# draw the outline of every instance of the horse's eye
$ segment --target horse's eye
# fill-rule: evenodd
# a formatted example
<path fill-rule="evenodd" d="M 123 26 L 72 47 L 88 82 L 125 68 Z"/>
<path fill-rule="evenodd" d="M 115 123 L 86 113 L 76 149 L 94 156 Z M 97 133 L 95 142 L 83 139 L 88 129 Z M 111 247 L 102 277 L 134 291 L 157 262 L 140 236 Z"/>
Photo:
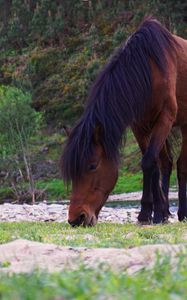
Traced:
<path fill-rule="evenodd" d="M 93 163 L 91 163 L 88 167 L 88 171 L 92 171 L 96 170 L 97 166 L 97 164 Z"/>

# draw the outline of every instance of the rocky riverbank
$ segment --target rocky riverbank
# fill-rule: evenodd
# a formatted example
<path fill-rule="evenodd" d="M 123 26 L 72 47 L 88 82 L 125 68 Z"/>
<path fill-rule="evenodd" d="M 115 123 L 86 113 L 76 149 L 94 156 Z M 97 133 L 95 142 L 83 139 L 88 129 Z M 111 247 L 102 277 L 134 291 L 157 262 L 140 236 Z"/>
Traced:
<path fill-rule="evenodd" d="M 34 222 L 38 221 L 47 222 L 66 222 L 67 220 L 68 205 L 64 204 L 63 205 L 59 204 L 53 204 L 41 203 L 34 205 L 22 204 L 24 205 L 10 204 L 6 204 L 0 205 L 0 222 L 14 222 L 27 221 Z M 120 224 L 127 223 L 137 223 L 137 216 L 139 212 L 140 208 L 140 204 L 134 205 L 129 205 L 126 207 L 121 207 L 120 205 L 116 207 L 103 207 L 100 214 L 99 218 L 99 222 L 103 222 L 122 223 Z M 171 208 L 172 216 L 170 219 L 171 223 L 177 221 L 177 207 L 173 206 Z"/>

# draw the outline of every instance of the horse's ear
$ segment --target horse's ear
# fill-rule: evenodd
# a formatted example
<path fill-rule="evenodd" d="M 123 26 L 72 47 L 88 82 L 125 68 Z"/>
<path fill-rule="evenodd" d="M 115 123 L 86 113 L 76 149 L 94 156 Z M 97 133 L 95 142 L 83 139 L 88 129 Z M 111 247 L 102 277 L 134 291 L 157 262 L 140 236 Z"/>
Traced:
<path fill-rule="evenodd" d="M 69 128 L 65 125 L 62 126 L 62 127 L 64 131 L 68 138 L 70 136 L 71 132 L 71 128 Z"/>

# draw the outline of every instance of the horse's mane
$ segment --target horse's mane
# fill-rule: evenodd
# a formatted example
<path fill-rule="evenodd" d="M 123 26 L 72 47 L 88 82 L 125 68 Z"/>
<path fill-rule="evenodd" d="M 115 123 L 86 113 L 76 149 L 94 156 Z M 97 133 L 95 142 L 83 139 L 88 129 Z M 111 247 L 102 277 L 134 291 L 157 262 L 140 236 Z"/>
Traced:
<path fill-rule="evenodd" d="M 93 152 L 95 131 L 98 127 L 99 137 L 99 142 L 102 146 L 108 158 L 118 162 L 119 156 L 119 150 L 121 143 L 124 130 L 128 126 L 134 121 L 141 119 L 146 107 L 151 103 L 151 76 L 150 59 L 154 61 L 164 76 L 167 76 L 167 54 L 173 56 L 176 48 L 176 43 L 171 33 L 166 29 L 156 20 L 152 18 L 147 18 L 140 26 L 138 30 L 117 50 L 111 59 L 102 70 L 91 89 L 85 110 L 77 125 L 73 129 L 65 147 L 61 160 L 62 166 L 62 174 L 65 181 L 75 180 L 83 174 L 87 168 L 88 160 Z"/>

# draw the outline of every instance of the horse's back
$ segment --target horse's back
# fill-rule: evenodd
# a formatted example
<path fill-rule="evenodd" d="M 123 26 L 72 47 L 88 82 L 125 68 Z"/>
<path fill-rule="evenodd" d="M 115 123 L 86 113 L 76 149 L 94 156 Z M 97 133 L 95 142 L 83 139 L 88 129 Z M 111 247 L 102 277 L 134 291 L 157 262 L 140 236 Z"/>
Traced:
<path fill-rule="evenodd" d="M 175 54 L 168 53 L 167 58 L 168 63 L 167 70 L 167 77 L 163 76 L 163 74 L 159 68 L 153 60 L 150 61 L 151 65 L 152 77 L 152 104 L 149 108 L 148 106 L 147 109 L 142 120 L 138 122 L 139 126 L 145 127 L 146 124 L 153 124 L 159 114 L 162 113 L 164 107 L 167 107 L 176 120 L 173 125 L 183 126 L 183 124 L 187 124 L 187 40 L 181 38 L 173 34 L 173 36 L 178 45 Z"/>

